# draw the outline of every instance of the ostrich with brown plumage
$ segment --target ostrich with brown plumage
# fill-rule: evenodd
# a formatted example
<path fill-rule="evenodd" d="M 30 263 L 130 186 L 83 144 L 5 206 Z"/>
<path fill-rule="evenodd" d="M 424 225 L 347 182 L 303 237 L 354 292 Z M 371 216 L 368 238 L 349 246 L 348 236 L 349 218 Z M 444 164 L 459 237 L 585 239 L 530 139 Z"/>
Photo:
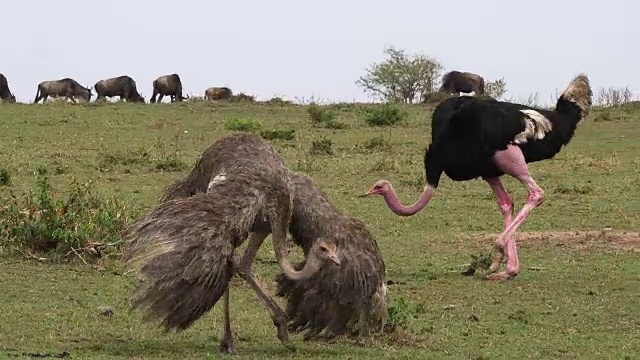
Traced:
<path fill-rule="evenodd" d="M 481 177 L 488 183 L 496 197 L 504 219 L 504 230 L 495 243 L 496 250 L 490 269 L 491 274 L 487 278 L 493 280 L 504 280 L 516 276 L 520 269 L 516 246 L 513 235 L 533 210 L 543 202 L 543 190 L 530 175 L 527 163 L 553 158 L 572 138 L 579 122 L 587 116 L 592 104 L 592 92 L 588 77 L 582 73 L 573 79 L 558 99 L 554 110 L 541 109 L 513 103 L 473 97 L 455 97 L 447 99 L 438 105 L 433 114 L 431 143 L 426 150 L 424 160 L 427 185 L 419 200 L 411 206 L 402 205 L 388 180 L 378 180 L 365 195 L 382 195 L 391 210 L 400 216 L 412 216 L 425 207 L 434 194 L 443 172 L 453 181 L 464 181 Z M 500 177 L 505 174 L 514 177 L 527 188 L 529 194 L 526 205 L 513 217 L 513 201 L 502 185 Z M 501 262 L 506 262 L 506 270 L 496 274 Z"/>
<path fill-rule="evenodd" d="M 295 270 L 288 259 L 287 236 L 292 207 L 292 193 L 288 170 L 283 165 L 279 157 L 274 157 L 275 150 L 263 142 L 261 147 L 253 148 L 251 157 L 227 160 L 217 174 L 212 174 L 208 192 L 181 199 L 168 200 L 139 219 L 125 231 L 125 237 L 130 242 L 124 252 L 126 267 L 138 270 L 142 281 L 136 286 L 132 308 L 146 310 L 145 320 L 159 319 L 165 330 L 183 331 L 212 308 L 224 294 L 225 331 L 219 347 L 222 352 L 235 353 L 229 318 L 229 282 L 236 272 L 250 285 L 270 312 L 282 343 L 288 342 L 286 315 L 253 275 L 253 263 L 267 231 L 273 233 L 273 245 L 278 263 L 287 277 L 299 281 L 309 278 L 330 261 L 339 266 L 335 241 L 322 239 L 315 243 L 307 258 L 307 265 L 300 271 Z M 214 145 L 228 149 L 242 147 L 244 143 L 241 136 L 222 138 Z M 236 260 L 235 251 L 249 236 L 249 241 L 242 258 Z"/>
<path fill-rule="evenodd" d="M 279 295 L 287 298 L 287 314 L 291 331 L 308 330 L 304 337 L 308 339 L 317 335 L 324 329 L 328 329 L 334 334 L 342 334 L 356 327 L 363 329 L 367 325 L 382 325 L 387 315 L 387 305 L 386 287 L 384 283 L 385 267 L 375 240 L 361 220 L 341 214 L 314 184 L 312 179 L 302 174 L 290 172 L 294 201 L 289 231 L 293 236 L 294 242 L 302 247 L 306 257 L 316 243 L 326 238 L 337 242 L 340 266 L 325 266 L 313 277 L 304 281 L 290 281 L 282 275 L 278 276 Z M 219 174 L 229 159 L 240 159 L 254 156 L 256 149 L 260 151 L 272 151 L 269 156 L 284 166 L 282 159 L 271 147 L 265 146 L 262 139 L 253 135 L 243 134 L 229 137 L 235 141 L 218 142 L 205 150 L 189 175 L 169 186 L 162 197 L 162 201 L 187 197 L 206 192 L 215 174 Z M 256 237 L 268 236 L 267 232 L 256 235 Z M 304 262 L 295 266 L 301 268 Z"/>
<path fill-rule="evenodd" d="M 293 213 L 290 229 L 294 242 L 302 247 L 306 256 L 318 239 L 331 238 L 335 240 L 339 250 L 340 267 L 324 267 L 311 278 L 303 282 L 292 280 L 282 274 L 278 276 L 278 295 L 287 298 L 287 315 L 289 319 L 289 330 L 297 332 L 306 330 L 305 339 L 314 338 L 326 329 L 325 334 L 330 337 L 347 333 L 359 334 L 366 330 L 381 329 L 384 325 L 387 315 L 387 289 L 384 282 L 385 274 L 385 265 L 375 240 L 363 221 L 344 214 L 332 204 L 324 193 L 320 191 L 311 178 L 303 174 L 293 173 L 291 177 L 294 193 Z M 295 267 L 302 268 L 306 262 L 302 262 Z"/>

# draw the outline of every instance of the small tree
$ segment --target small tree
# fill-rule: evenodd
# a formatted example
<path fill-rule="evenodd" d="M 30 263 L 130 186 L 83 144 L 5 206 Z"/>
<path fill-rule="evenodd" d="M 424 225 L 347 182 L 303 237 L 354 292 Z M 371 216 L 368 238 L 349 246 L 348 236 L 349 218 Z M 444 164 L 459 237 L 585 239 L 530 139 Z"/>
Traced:
<path fill-rule="evenodd" d="M 356 80 L 356 84 L 362 88 L 365 93 L 369 93 L 388 101 L 402 101 L 406 103 L 410 103 L 437 90 L 437 85 L 443 66 L 435 59 L 422 54 L 407 55 L 403 50 L 399 50 L 388 46 L 384 51 L 387 59 L 379 63 L 375 63 L 367 69 L 365 75 Z"/>
<path fill-rule="evenodd" d="M 501 78 L 496 80 L 485 83 L 485 95 L 489 96 L 496 99 L 499 99 L 507 92 L 506 87 L 506 83 L 503 78 Z"/>

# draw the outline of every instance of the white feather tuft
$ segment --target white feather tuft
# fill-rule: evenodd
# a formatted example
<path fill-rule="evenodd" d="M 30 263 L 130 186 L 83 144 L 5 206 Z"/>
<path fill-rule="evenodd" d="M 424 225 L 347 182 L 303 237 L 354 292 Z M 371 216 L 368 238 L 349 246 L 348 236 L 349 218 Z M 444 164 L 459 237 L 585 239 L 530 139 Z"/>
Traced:
<path fill-rule="evenodd" d="M 552 131 L 553 126 L 550 120 L 536 110 L 529 109 L 519 110 L 526 116 L 525 121 L 525 130 L 515 136 L 514 143 L 519 144 L 525 144 L 529 139 L 540 140 L 544 138 L 546 134 Z"/>
<path fill-rule="evenodd" d="M 227 173 L 223 172 L 214 177 L 209 183 L 207 188 L 207 192 L 210 192 L 211 190 L 214 186 L 223 182 L 226 181 L 226 174 Z"/>

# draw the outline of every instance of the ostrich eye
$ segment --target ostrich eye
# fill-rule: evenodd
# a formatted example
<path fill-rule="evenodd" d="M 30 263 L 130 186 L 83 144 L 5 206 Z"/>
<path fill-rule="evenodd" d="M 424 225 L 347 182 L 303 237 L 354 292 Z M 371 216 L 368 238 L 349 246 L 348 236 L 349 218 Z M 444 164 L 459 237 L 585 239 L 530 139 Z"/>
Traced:
<path fill-rule="evenodd" d="M 329 250 L 325 247 L 321 247 L 320 249 L 322 252 L 326 252 Z"/>

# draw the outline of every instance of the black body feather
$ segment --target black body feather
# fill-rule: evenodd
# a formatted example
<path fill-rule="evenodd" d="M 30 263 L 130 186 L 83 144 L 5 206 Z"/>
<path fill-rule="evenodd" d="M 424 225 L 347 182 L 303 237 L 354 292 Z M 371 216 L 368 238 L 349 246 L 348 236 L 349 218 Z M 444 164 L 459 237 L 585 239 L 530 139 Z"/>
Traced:
<path fill-rule="evenodd" d="M 564 97 L 559 98 L 555 111 L 530 107 L 525 105 L 467 96 L 449 98 L 437 106 L 432 117 L 432 142 L 425 152 L 425 166 L 427 183 L 436 188 L 443 172 L 454 181 L 463 181 L 481 177 L 497 177 L 505 174 L 495 164 L 492 158 L 496 152 L 507 149 L 508 145 L 517 145 L 522 151 L 527 163 L 548 159 L 556 155 L 570 141 L 581 118 L 581 109 L 577 104 Z M 533 110 L 545 116 L 552 123 L 552 130 L 541 139 L 531 139 L 521 144 L 514 143 L 515 136 L 525 130 L 527 115 L 520 110 Z"/>

